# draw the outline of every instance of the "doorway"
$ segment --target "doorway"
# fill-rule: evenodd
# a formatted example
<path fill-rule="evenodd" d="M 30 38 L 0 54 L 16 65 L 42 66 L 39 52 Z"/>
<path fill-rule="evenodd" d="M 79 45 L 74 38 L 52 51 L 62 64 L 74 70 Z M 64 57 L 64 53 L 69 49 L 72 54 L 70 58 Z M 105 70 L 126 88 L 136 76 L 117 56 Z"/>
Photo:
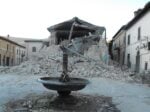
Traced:
<path fill-rule="evenodd" d="M 8 56 L 6 59 L 6 66 L 9 66 L 9 60 L 10 60 Z"/>
<path fill-rule="evenodd" d="M 137 51 L 136 60 L 135 71 L 138 73 L 140 70 L 139 71 L 140 67 L 140 53 L 141 52 Z"/>

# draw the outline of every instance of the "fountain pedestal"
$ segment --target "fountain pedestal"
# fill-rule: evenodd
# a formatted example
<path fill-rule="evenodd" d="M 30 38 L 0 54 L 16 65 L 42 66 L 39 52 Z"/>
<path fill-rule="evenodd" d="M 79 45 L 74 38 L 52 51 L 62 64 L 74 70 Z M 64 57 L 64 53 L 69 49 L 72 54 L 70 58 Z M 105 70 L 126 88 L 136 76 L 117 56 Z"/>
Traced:
<path fill-rule="evenodd" d="M 88 80 L 80 78 L 70 78 L 68 75 L 68 55 L 65 50 L 64 47 L 61 47 L 61 48 L 63 51 L 63 64 L 62 69 L 63 67 L 63 73 L 62 71 L 61 77 L 43 77 L 37 80 L 42 83 L 44 87 L 46 87 L 48 89 L 57 91 L 57 93 L 61 96 L 66 96 L 70 94 L 72 92 L 70 91 L 75 91 L 83 89 L 89 82 Z"/>

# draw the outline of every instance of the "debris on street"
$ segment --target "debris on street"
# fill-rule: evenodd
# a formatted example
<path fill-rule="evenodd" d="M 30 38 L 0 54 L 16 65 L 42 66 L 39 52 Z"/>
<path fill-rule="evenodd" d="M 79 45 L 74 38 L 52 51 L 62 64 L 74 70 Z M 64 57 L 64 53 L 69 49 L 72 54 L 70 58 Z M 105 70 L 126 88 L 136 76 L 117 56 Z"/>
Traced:
<path fill-rule="evenodd" d="M 73 96 L 70 96 L 66 98 L 62 97 L 57 97 L 57 95 L 53 94 L 33 95 L 28 95 L 27 97 L 20 100 L 15 101 L 11 101 L 6 104 L 6 111 L 13 112 L 120 112 L 112 102 L 112 101 L 111 97 L 99 96 L 94 96 L 82 94 L 78 94 L 74 93 Z"/>
<path fill-rule="evenodd" d="M 92 50 L 90 54 L 90 49 L 92 49 L 98 47 L 98 46 L 94 45 L 94 48 L 92 45 L 86 53 L 86 54 L 89 54 L 84 56 L 83 57 L 75 55 L 69 57 L 69 65 L 68 67 L 69 75 L 73 77 L 101 77 L 124 81 L 132 82 L 135 80 L 129 75 L 133 73 L 129 70 L 131 69 L 122 70 L 121 67 L 112 65 L 106 64 L 99 58 L 94 58 L 97 56 L 95 55 L 93 59 L 93 54 L 91 53 L 95 52 Z M 36 53 L 38 54 L 27 61 L 18 66 L 8 67 L 1 67 L 0 70 L 1 73 L 12 73 L 20 75 L 41 75 L 56 76 L 60 76 L 60 75 L 62 72 L 62 52 L 59 47 L 59 45 L 53 45 L 51 46 L 46 48 L 40 51 L 42 52 L 38 53 Z"/>

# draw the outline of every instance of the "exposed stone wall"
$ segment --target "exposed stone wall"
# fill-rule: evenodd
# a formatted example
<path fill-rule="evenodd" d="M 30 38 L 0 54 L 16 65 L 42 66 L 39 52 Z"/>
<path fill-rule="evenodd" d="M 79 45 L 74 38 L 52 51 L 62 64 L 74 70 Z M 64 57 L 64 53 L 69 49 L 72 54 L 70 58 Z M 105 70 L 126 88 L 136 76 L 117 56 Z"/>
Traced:
<path fill-rule="evenodd" d="M 52 32 L 51 33 L 51 34 L 49 38 L 49 45 L 55 45 L 56 43 L 56 32 L 54 31 Z"/>

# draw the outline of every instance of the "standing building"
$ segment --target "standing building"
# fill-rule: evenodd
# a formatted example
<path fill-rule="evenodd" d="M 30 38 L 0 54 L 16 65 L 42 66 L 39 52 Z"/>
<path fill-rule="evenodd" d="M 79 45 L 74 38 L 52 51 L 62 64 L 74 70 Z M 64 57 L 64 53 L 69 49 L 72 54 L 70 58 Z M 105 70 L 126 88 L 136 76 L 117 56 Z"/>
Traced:
<path fill-rule="evenodd" d="M 37 53 L 42 49 L 43 45 L 43 40 L 31 39 L 33 40 L 25 40 L 26 50 L 26 55 L 27 59 L 28 59 L 33 56 L 37 54 L 35 53 Z"/>
<path fill-rule="evenodd" d="M 112 41 L 113 41 L 112 49 L 113 59 L 114 60 L 120 64 L 120 65 L 124 65 L 125 57 L 125 53 L 126 41 L 126 37 L 125 39 L 126 35 L 126 29 L 125 31 L 126 26 L 125 25 L 121 27 L 118 31 L 113 37 Z"/>
<path fill-rule="evenodd" d="M 17 47 L 24 49 L 25 52 L 25 47 L 11 40 L 10 40 L 6 37 L 0 36 L 0 66 L 11 66 L 16 65 L 17 52 L 16 51 Z"/>
<path fill-rule="evenodd" d="M 126 26 L 126 49 L 125 58 L 125 62 L 133 71 L 142 73 L 143 72 L 149 70 L 150 70 L 150 2 L 148 2 L 143 9 L 141 9 L 135 12 L 135 16 Z"/>
<path fill-rule="evenodd" d="M 15 65 L 18 65 L 24 61 L 25 61 L 26 58 L 25 55 L 26 50 L 25 47 L 20 45 L 21 46 L 16 46 L 15 51 Z"/>

